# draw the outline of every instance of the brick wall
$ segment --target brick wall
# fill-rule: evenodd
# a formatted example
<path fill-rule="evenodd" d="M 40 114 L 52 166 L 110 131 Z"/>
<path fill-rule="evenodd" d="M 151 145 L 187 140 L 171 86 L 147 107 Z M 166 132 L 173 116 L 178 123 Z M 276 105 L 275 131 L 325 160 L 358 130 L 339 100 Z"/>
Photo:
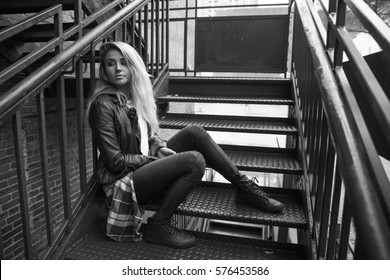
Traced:
<path fill-rule="evenodd" d="M 0 127 L 0 199 L 1 211 L 0 218 L 1 232 L 3 240 L 4 254 L 4 259 L 24 259 L 24 254 L 21 218 L 18 187 L 18 178 L 16 170 L 15 153 L 11 119 L 7 119 Z M 35 114 L 36 108 L 35 103 L 28 103 L 23 110 L 24 114 L 22 121 L 22 135 L 21 139 L 23 147 L 23 158 L 25 166 L 25 174 L 27 183 L 28 203 L 34 256 L 39 258 L 39 253 L 45 249 L 47 244 L 44 196 L 43 191 L 39 136 L 38 127 L 38 120 Z M 57 230 L 64 218 L 63 211 L 62 176 L 60 158 L 59 122 L 55 106 L 56 99 L 45 99 L 47 111 L 46 118 L 48 159 L 47 157 L 48 166 L 50 197 L 54 229 Z M 68 144 L 66 152 L 68 157 L 68 177 L 70 184 L 70 192 L 72 208 L 79 195 L 80 191 L 77 120 L 74 100 L 67 99 L 67 138 Z M 87 179 L 92 175 L 92 151 L 91 134 L 87 124 L 85 133 L 87 162 Z"/>

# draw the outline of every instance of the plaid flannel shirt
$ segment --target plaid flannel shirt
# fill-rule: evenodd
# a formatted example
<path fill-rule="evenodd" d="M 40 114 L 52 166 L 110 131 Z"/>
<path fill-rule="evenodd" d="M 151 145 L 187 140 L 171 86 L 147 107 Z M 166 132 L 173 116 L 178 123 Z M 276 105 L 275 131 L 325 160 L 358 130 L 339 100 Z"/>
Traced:
<path fill-rule="evenodd" d="M 108 198 L 112 195 L 112 199 L 107 220 L 106 233 L 108 237 L 118 242 L 137 241 L 142 241 L 142 235 L 139 231 L 142 224 L 144 211 L 139 207 L 136 196 L 133 183 L 133 172 L 130 172 L 123 177 L 108 185 L 104 186 L 104 190 Z"/>

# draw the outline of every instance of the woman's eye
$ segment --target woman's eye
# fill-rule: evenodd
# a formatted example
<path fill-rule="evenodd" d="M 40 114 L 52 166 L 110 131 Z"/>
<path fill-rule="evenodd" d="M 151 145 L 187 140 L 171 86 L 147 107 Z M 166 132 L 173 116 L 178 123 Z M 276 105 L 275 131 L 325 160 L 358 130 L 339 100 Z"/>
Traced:
<path fill-rule="evenodd" d="M 111 67 L 115 65 L 115 63 L 111 61 L 110 61 L 105 64 L 109 67 Z"/>

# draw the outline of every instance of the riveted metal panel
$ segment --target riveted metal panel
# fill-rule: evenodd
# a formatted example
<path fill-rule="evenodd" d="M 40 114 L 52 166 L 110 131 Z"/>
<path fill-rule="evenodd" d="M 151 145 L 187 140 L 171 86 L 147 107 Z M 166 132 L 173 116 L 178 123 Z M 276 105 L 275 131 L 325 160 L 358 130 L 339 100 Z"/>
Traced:
<path fill-rule="evenodd" d="M 273 73 L 284 72 L 286 68 L 286 64 L 288 35 L 288 15 L 279 15 L 275 16 L 224 17 L 196 19 L 195 56 L 195 71 L 200 72 L 240 72 Z"/>

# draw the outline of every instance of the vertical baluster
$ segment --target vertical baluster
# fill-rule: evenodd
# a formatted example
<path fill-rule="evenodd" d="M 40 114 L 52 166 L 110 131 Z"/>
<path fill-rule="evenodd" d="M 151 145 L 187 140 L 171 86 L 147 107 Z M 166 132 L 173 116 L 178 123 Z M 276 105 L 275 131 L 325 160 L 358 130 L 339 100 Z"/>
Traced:
<path fill-rule="evenodd" d="M 326 49 L 329 50 L 334 48 L 335 44 L 335 37 L 331 24 L 330 25 L 328 21 L 327 26 L 327 33 L 326 31 L 327 36 Z M 335 13 L 336 13 L 337 0 L 330 0 L 329 3 L 328 9 L 328 13 L 331 15 Z M 337 2 L 342 2 L 342 0 L 341 0 Z"/>
<path fill-rule="evenodd" d="M 312 188 L 312 192 L 315 193 L 317 192 L 317 187 L 318 183 L 317 183 L 319 168 L 320 155 L 321 143 L 324 140 L 321 135 L 323 127 L 323 125 L 325 117 L 325 113 L 322 104 L 322 100 L 321 102 L 320 98 L 318 99 L 319 105 L 318 119 L 315 125 L 316 126 L 314 138 L 315 136 L 315 139 L 314 146 L 311 151 L 313 153 L 314 157 L 312 160 L 312 169 L 311 169 L 313 173 Z"/>
<path fill-rule="evenodd" d="M 156 51 L 155 49 L 156 55 L 156 71 L 155 76 L 156 78 L 159 74 L 160 70 L 160 43 L 161 45 L 160 38 L 160 0 L 157 0 L 156 3 Z"/>
<path fill-rule="evenodd" d="M 67 150 L 67 141 L 66 106 L 65 89 L 64 76 L 60 75 L 56 82 L 57 102 L 59 122 L 59 131 L 60 153 L 61 166 L 62 180 L 63 198 L 64 204 L 64 218 L 70 222 L 71 218 L 70 190 L 69 185 L 68 159 Z M 60 37 L 63 35 L 63 29 L 62 14 L 60 15 L 56 15 L 54 19 L 56 35 Z M 58 54 L 63 51 L 63 42 L 60 45 L 56 47 L 55 53 Z M 71 222 L 69 224 L 68 230 L 71 230 Z"/>
<path fill-rule="evenodd" d="M 307 115 L 305 118 L 306 128 L 308 137 L 307 138 L 305 148 L 308 152 L 309 156 L 309 160 L 308 164 L 309 166 L 309 170 L 312 172 L 314 168 L 314 165 L 317 159 L 318 154 L 314 153 L 316 144 L 319 140 L 318 129 L 319 131 L 319 124 L 321 123 L 320 112 L 322 111 L 322 107 L 318 97 L 318 93 L 313 90 L 309 90 L 310 94 L 308 94 L 310 100 L 306 107 L 310 107 L 310 109 L 307 109 Z"/>
<path fill-rule="evenodd" d="M 78 100 L 77 113 L 78 144 L 79 162 L 79 167 L 80 175 L 79 173 L 80 183 L 80 188 L 81 194 L 86 194 L 86 164 L 85 141 L 84 113 L 84 103 L 83 80 L 83 64 L 81 59 L 76 61 L 75 73 L 76 79 L 76 99 Z M 82 5 L 81 0 L 77 0 L 75 3 L 75 22 L 78 26 L 77 40 L 82 37 L 82 28 L 80 24 L 82 20 Z"/>
<path fill-rule="evenodd" d="M 164 66 L 165 54 L 165 25 L 166 27 L 165 20 L 165 12 L 164 14 L 165 1 L 163 0 L 161 0 L 161 56 L 161 68 L 162 70 Z"/>
<path fill-rule="evenodd" d="M 314 136 L 314 132 L 316 127 L 317 122 L 316 113 L 319 107 L 317 94 L 317 91 L 313 90 L 309 90 L 308 93 L 307 112 L 307 116 L 305 119 L 306 126 L 307 132 L 308 137 L 306 143 L 306 149 L 310 151 L 311 151 L 316 139 Z M 310 81 L 308 81 L 308 88 L 313 88 L 314 84 L 313 85 L 313 80 L 310 79 Z M 309 167 L 313 160 L 310 154 L 309 163 Z"/>
<path fill-rule="evenodd" d="M 332 192 L 334 180 L 335 156 L 335 151 L 332 143 L 329 140 L 328 145 L 329 145 L 326 162 L 325 186 L 322 209 L 322 213 L 320 229 L 319 240 L 319 247 L 318 254 L 319 258 L 325 258 L 326 249 L 328 238 L 329 219 L 331 203 Z"/>
<path fill-rule="evenodd" d="M 188 46 L 188 0 L 186 0 L 185 14 L 184 27 L 184 68 L 185 76 L 189 75 L 188 74 L 187 70 L 188 68 L 188 60 L 187 55 L 188 57 L 188 50 L 187 52 Z"/>
<path fill-rule="evenodd" d="M 142 57 L 143 50 L 142 45 L 143 37 L 142 33 L 143 29 L 142 20 L 142 10 L 140 10 L 137 12 L 138 18 L 138 47 L 140 56 Z"/>
<path fill-rule="evenodd" d="M 350 228 L 352 217 L 352 215 L 350 207 L 348 203 L 348 200 L 345 200 L 344 203 L 343 215 L 342 222 L 342 226 L 340 236 L 340 244 L 339 255 L 338 259 L 346 259 L 347 257 L 348 250 L 349 246 Z"/>
<path fill-rule="evenodd" d="M 151 35 L 150 33 L 151 41 L 151 47 L 150 51 L 151 57 L 150 61 L 151 67 L 150 72 L 153 77 L 155 74 L 155 42 L 155 35 L 154 31 L 155 27 L 154 20 L 155 22 L 154 11 L 155 8 L 154 5 L 155 0 L 152 0 L 151 3 L 151 10 L 150 8 L 151 14 Z"/>
<path fill-rule="evenodd" d="M 149 44 L 149 22 L 148 24 L 149 17 L 148 10 L 149 4 L 144 7 L 144 38 L 145 38 L 144 42 L 145 46 L 144 45 L 145 51 L 144 56 L 143 56 L 146 67 L 149 63 L 148 59 L 148 55 L 149 51 L 148 52 Z"/>
<path fill-rule="evenodd" d="M 169 0 L 166 0 L 166 32 L 166 62 L 168 65 L 169 61 L 169 29 Z"/>
<path fill-rule="evenodd" d="M 42 184 L 44 196 L 45 210 L 46 225 L 48 245 L 50 246 L 54 240 L 54 234 L 52 220 L 52 210 L 50 196 L 50 188 L 48 182 L 48 163 L 47 159 L 48 157 L 47 144 L 46 121 L 45 112 L 44 95 L 43 91 L 36 96 L 38 116 L 39 133 L 40 141 L 41 166 L 42 172 Z"/>
<path fill-rule="evenodd" d="M 130 34 L 131 40 L 131 44 L 135 49 L 136 47 L 135 37 L 136 27 L 136 14 L 133 14 L 131 17 L 131 27 Z"/>
<path fill-rule="evenodd" d="M 319 152 L 319 156 L 318 175 L 314 177 L 318 180 L 314 181 L 313 179 L 313 183 L 317 186 L 315 205 L 314 218 L 315 221 L 320 221 L 321 216 L 321 212 L 323 200 L 325 178 L 326 166 L 326 159 L 328 151 L 329 143 L 330 139 L 329 138 L 329 133 L 327 121 L 323 119 L 323 123 L 321 135 L 321 146 Z"/>
<path fill-rule="evenodd" d="M 82 194 L 86 194 L 86 161 L 85 140 L 85 136 L 84 113 L 84 101 L 83 78 L 83 64 L 80 58 L 76 63 L 76 97 L 78 101 L 77 112 L 77 118 L 78 140 L 79 166 L 80 175 L 80 190 Z"/>
<path fill-rule="evenodd" d="M 71 221 L 71 207 L 70 198 L 69 175 L 68 167 L 67 140 L 67 134 L 66 111 L 66 107 L 65 88 L 64 77 L 62 74 L 56 81 L 57 98 L 57 102 L 59 122 L 59 132 L 60 152 L 60 156 L 62 179 L 63 200 L 64 206 L 64 219 Z"/>
<path fill-rule="evenodd" d="M 122 35 L 121 41 L 126 42 L 128 43 L 127 36 L 128 28 L 127 23 L 128 25 L 128 21 L 125 21 L 122 25 L 122 33 L 121 37 Z"/>
<path fill-rule="evenodd" d="M 337 27 L 341 27 L 345 26 L 346 9 L 346 5 L 344 1 L 343 0 L 339 0 L 338 3 L 336 18 L 336 23 Z M 334 67 L 341 66 L 343 65 L 343 48 L 340 44 L 338 40 L 335 43 L 334 62 Z"/>
<path fill-rule="evenodd" d="M 26 180 L 25 165 L 23 153 L 23 143 L 22 128 L 20 111 L 13 115 L 12 120 L 14 139 L 15 152 L 17 172 L 18 178 L 18 185 L 20 204 L 21 217 L 22 221 L 24 243 L 25 257 L 27 259 L 32 259 L 33 255 L 30 220 L 30 217 L 28 203 L 27 184 Z"/>
<path fill-rule="evenodd" d="M 339 211 L 340 205 L 341 185 L 342 183 L 339 171 L 337 165 L 336 165 L 334 186 L 332 204 L 331 212 L 331 216 L 329 232 L 328 248 L 327 255 L 326 259 L 335 259 L 335 252 L 337 237 L 337 233 L 339 228 L 338 223 Z"/>
<path fill-rule="evenodd" d="M 198 14 L 198 1 L 195 1 L 195 25 L 197 20 Z M 194 72 L 194 76 L 198 75 L 197 74 L 195 68 L 195 66 L 193 70 Z"/>
<path fill-rule="evenodd" d="M 90 84 L 91 94 L 92 94 L 95 88 L 96 84 L 95 77 L 96 79 L 96 68 L 95 70 L 96 62 L 96 54 L 95 47 L 96 42 L 95 41 L 90 44 L 90 51 L 91 55 L 90 62 Z M 93 135 L 92 137 L 92 145 L 93 165 L 93 173 L 95 174 L 97 166 L 96 167 L 98 157 L 97 148 L 96 142 L 93 139 Z"/>
<path fill-rule="evenodd" d="M 112 33 L 112 39 L 113 41 L 117 41 L 118 39 L 118 34 L 117 29 L 114 29 Z"/>

